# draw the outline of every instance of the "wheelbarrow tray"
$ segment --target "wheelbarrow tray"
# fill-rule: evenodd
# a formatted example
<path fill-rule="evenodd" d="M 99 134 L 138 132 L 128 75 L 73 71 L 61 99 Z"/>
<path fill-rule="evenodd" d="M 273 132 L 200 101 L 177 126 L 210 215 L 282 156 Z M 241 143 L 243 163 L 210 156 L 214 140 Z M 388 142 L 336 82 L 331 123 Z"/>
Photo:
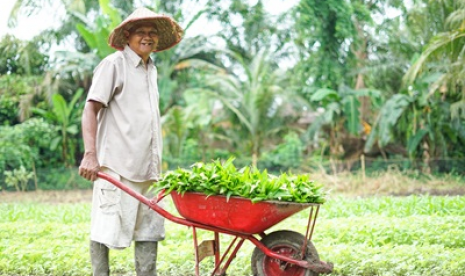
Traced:
<path fill-rule="evenodd" d="M 297 203 L 281 201 L 262 201 L 254 203 L 249 199 L 241 197 L 229 197 L 218 195 L 212 195 L 208 196 L 202 193 L 192 192 L 185 192 L 184 195 L 174 191 L 170 193 L 175 206 L 181 216 L 188 220 L 202 224 L 212 226 L 231 231 L 247 234 L 253 234 L 262 233 L 267 229 L 273 226 L 292 215 L 312 205 L 318 205 L 311 203 Z"/>

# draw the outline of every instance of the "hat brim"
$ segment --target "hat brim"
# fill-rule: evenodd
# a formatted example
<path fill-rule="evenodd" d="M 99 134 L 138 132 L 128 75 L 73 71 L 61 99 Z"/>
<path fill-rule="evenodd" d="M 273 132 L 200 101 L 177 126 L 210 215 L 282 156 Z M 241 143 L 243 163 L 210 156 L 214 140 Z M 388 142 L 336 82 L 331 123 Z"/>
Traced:
<path fill-rule="evenodd" d="M 127 44 L 127 40 L 125 36 L 124 31 L 128 31 L 134 26 L 138 24 L 145 23 L 152 24 L 157 31 L 159 40 L 156 49 L 152 52 L 158 52 L 166 50 L 174 46 L 180 42 L 182 38 L 183 33 L 183 29 L 173 20 L 170 17 L 162 15 L 156 15 L 158 16 L 139 18 L 131 19 L 123 21 L 122 23 L 113 30 L 109 37 L 108 42 L 110 46 L 118 50 L 123 50 Z"/>

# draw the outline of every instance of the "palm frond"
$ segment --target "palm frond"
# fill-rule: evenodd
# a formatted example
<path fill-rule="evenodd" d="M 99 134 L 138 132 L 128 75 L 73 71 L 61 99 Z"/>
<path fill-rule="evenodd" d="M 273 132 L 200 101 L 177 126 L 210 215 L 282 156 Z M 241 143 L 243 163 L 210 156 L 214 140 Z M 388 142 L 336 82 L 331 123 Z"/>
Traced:
<path fill-rule="evenodd" d="M 465 37 L 465 32 L 456 31 L 452 32 L 442 33 L 434 37 L 428 45 L 426 46 L 424 51 L 419 58 L 409 69 L 405 75 L 403 79 L 404 85 L 411 85 L 421 72 L 428 62 L 430 62 L 436 58 L 442 58 L 444 55 L 449 56 L 458 54 L 453 51 L 461 52 L 464 45 L 459 49 L 454 49 L 449 47 L 455 42 L 460 39 Z"/>

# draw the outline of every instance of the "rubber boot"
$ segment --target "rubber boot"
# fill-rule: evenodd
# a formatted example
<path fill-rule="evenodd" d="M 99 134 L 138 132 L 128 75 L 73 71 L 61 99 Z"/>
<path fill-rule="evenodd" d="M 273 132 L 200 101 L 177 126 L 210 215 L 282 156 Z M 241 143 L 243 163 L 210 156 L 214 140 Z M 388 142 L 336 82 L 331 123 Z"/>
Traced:
<path fill-rule="evenodd" d="M 156 270 L 156 266 L 157 252 L 158 242 L 146 241 L 135 241 L 135 252 L 134 250 L 135 258 L 135 268 L 137 276 L 157 276 Z"/>
<path fill-rule="evenodd" d="M 108 247 L 100 243 L 91 240 L 90 245 L 90 251 L 92 268 L 93 276 L 109 276 L 109 251 Z"/>

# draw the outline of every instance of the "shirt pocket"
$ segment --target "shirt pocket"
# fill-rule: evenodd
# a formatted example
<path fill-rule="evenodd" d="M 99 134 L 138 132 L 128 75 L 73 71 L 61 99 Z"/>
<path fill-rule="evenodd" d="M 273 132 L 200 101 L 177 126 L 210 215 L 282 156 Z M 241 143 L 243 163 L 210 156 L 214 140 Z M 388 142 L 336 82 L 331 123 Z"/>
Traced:
<path fill-rule="evenodd" d="M 108 181 L 101 179 L 97 180 L 98 190 L 99 207 L 102 213 L 109 214 L 120 214 L 121 210 L 121 190 Z M 119 181 L 120 181 L 120 176 L 116 174 L 107 171 L 106 173 Z"/>

